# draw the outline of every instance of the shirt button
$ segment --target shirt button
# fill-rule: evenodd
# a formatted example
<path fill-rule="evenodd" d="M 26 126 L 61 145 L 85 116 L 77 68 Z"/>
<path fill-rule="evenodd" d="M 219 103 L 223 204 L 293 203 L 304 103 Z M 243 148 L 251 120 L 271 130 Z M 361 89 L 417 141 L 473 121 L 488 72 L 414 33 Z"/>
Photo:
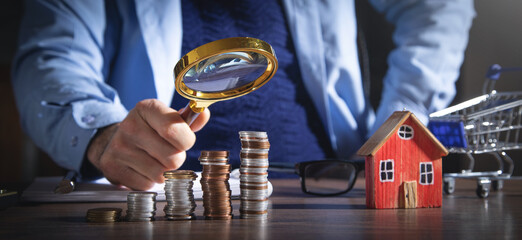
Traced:
<path fill-rule="evenodd" d="M 91 114 L 90 114 L 86 116 L 83 116 L 81 119 L 81 121 L 89 125 L 91 125 L 96 119 L 95 115 Z"/>
<path fill-rule="evenodd" d="M 76 147 L 78 144 L 78 138 L 77 136 L 73 136 L 71 139 L 71 145 L 72 147 Z"/>

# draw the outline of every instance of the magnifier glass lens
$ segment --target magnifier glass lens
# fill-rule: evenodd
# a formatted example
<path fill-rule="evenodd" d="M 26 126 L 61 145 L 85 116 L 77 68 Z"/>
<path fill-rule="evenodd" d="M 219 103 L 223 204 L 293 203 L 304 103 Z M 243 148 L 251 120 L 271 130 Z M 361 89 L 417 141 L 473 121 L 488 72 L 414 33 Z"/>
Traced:
<path fill-rule="evenodd" d="M 268 63 L 266 57 L 255 52 L 229 52 L 214 56 L 200 62 L 187 71 L 183 78 L 185 85 L 189 88 L 196 91 L 212 93 L 225 91 L 235 89 L 246 85 L 253 82 L 261 76 L 266 70 Z"/>

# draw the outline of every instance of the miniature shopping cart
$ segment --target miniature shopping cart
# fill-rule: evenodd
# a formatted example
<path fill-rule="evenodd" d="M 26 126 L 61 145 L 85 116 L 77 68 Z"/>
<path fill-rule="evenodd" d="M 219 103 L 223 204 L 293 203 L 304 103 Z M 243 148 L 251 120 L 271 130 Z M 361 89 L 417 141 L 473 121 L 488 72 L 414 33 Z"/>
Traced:
<path fill-rule="evenodd" d="M 522 177 L 512 176 L 515 162 L 506 154 L 507 150 L 522 149 L 522 92 L 497 92 L 493 90 L 495 82 L 499 77 L 501 72 L 522 70 L 521 68 L 502 68 L 498 65 L 493 65 L 486 75 L 486 79 L 483 90 L 486 94 L 434 113 L 430 115 L 429 129 L 450 152 L 464 154 L 469 161 L 468 168 L 459 173 L 447 173 L 443 175 L 444 190 L 448 195 L 455 191 L 455 179 L 477 179 L 477 195 L 482 198 L 488 197 L 490 189 L 497 190 L 502 189 L 504 180 L 522 180 Z M 474 154 L 490 154 L 497 162 L 499 167 L 497 171 L 476 172 L 472 171 L 475 163 Z"/>

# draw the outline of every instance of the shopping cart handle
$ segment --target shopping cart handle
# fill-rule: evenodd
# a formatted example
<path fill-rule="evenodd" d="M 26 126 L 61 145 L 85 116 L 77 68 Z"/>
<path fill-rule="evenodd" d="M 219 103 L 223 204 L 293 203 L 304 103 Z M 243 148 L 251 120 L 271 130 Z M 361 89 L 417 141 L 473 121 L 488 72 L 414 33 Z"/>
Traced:
<path fill-rule="evenodd" d="M 518 71 L 522 71 L 522 67 L 516 67 L 504 68 L 497 64 L 494 64 L 490 66 L 486 74 L 486 78 L 490 79 L 495 81 L 499 79 L 501 73 L 503 72 Z"/>

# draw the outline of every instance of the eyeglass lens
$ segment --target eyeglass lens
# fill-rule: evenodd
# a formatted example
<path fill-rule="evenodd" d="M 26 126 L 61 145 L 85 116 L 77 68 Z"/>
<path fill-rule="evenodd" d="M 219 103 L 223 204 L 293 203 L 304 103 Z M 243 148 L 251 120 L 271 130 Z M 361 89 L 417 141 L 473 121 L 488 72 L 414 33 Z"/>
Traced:
<path fill-rule="evenodd" d="M 326 162 L 324 163 L 316 163 L 305 166 L 303 179 L 304 178 L 305 187 L 307 192 L 318 194 L 334 194 L 346 191 L 349 189 L 355 179 L 357 171 L 353 164 L 340 162 L 338 163 Z"/>

